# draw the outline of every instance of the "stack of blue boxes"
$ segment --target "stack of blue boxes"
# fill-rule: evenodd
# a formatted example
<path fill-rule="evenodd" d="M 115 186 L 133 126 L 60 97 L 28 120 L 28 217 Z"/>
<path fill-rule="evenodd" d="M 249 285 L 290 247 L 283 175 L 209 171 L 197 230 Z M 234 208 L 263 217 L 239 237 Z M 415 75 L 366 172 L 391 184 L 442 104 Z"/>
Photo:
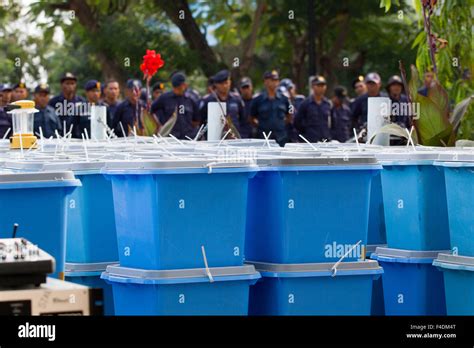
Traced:
<path fill-rule="evenodd" d="M 262 273 L 262 278 L 251 290 L 249 314 L 254 315 L 369 315 L 371 311 L 372 282 L 382 274 L 382 269 L 374 261 L 359 261 L 367 240 L 371 183 L 373 178 L 381 168 L 373 157 L 323 155 L 319 158 L 283 158 L 261 167 L 261 171 L 250 181 L 245 257 L 247 262 L 254 265 Z"/>
<path fill-rule="evenodd" d="M 55 258 L 56 262 L 55 272 L 52 276 L 62 278 L 65 264 L 66 226 L 66 220 L 67 212 L 66 207 L 67 195 L 72 192 L 81 185 L 72 172 L 63 170 L 54 172 L 39 172 L 19 173 L 15 171 L 0 171 L 0 238 L 11 238 L 14 224 L 18 224 L 16 236 L 27 239 L 37 245 Z"/>
<path fill-rule="evenodd" d="M 153 160 L 137 162 L 109 162 L 102 172 L 112 183 L 118 246 L 119 266 L 109 266 L 102 276 L 113 288 L 116 315 L 248 315 L 249 286 L 254 284 L 260 276 L 253 266 L 244 265 L 244 254 L 247 192 L 249 179 L 255 175 L 257 168 L 253 164 L 212 163 L 211 160 Z"/>
<path fill-rule="evenodd" d="M 65 280 L 97 288 L 102 288 L 105 294 L 104 313 L 108 315 L 114 315 L 113 302 L 110 286 L 100 278 L 100 274 L 105 270 L 108 264 L 114 264 L 118 262 L 115 222 L 111 183 L 104 178 L 100 171 L 105 162 L 79 160 L 59 159 L 43 154 L 41 158 L 25 161 L 6 163 L 7 167 L 17 170 L 28 171 L 39 171 L 45 173 L 57 171 L 71 171 L 82 185 L 74 190 L 70 190 L 64 200 L 65 217 L 64 238 L 61 243 L 65 254 L 65 259 L 52 254 L 56 258 L 59 268 L 64 274 Z M 45 216 L 55 216 L 50 211 Z"/>
<path fill-rule="evenodd" d="M 473 210 L 474 184 L 474 155 L 453 153 L 440 155 L 440 161 L 435 164 L 444 172 L 446 187 L 446 192 L 451 246 L 452 254 L 440 254 L 433 264 L 443 273 L 445 289 L 447 315 L 474 315 L 474 214 Z"/>
<path fill-rule="evenodd" d="M 440 252 L 449 250 L 449 234 L 444 177 L 443 171 L 433 165 L 439 154 L 431 152 L 391 153 L 379 154 L 378 158 L 383 165 L 382 183 L 387 242 L 388 248 L 377 248 L 372 258 L 379 261 L 384 270 L 382 278 L 385 309 L 385 315 L 446 315 L 446 308 L 444 302 L 444 287 L 442 275 L 432 264 Z"/>
<path fill-rule="evenodd" d="M 104 315 L 114 315 L 114 307 L 112 290 L 110 285 L 100 278 L 101 273 L 110 265 L 118 263 L 118 258 L 115 221 L 111 183 L 100 172 L 105 162 L 94 161 L 90 162 L 73 162 L 66 164 L 81 181 L 82 187 L 70 194 L 68 198 L 68 205 L 66 257 L 66 267 L 65 280 L 96 288 L 104 289 Z"/>

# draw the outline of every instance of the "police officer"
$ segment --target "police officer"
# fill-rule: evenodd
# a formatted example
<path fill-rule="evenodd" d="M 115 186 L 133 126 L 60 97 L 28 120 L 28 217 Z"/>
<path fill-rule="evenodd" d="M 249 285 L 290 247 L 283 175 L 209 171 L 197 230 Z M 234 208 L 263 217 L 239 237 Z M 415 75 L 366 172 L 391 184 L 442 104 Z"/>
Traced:
<path fill-rule="evenodd" d="M 295 108 L 297 110 L 302 103 L 305 99 L 306 98 L 302 95 L 297 93 L 296 85 L 295 85 L 291 79 L 287 78 L 285 78 L 280 82 L 280 86 L 282 89 L 283 93 L 286 93 L 286 95 L 289 99 L 291 103 Z"/>
<path fill-rule="evenodd" d="M 347 94 L 347 90 L 341 86 L 337 86 L 334 90 L 332 101 L 333 106 L 331 110 L 331 135 L 333 140 L 336 140 L 342 143 L 346 141 L 351 138 L 352 130 L 352 118 L 351 111 L 348 105 Z"/>
<path fill-rule="evenodd" d="M 151 112 L 155 114 L 161 124 L 165 124 L 176 111 L 177 120 L 171 132 L 172 135 L 179 139 L 193 138 L 196 136 L 197 128 L 200 122 L 198 106 L 186 91 L 188 90 L 188 85 L 186 82 L 186 76 L 181 72 L 177 72 L 171 77 L 172 90 L 164 93 L 155 101 L 153 103 L 151 107 Z"/>
<path fill-rule="evenodd" d="M 91 136 L 91 128 L 90 130 L 91 124 L 90 120 L 91 114 L 91 106 L 93 105 L 102 106 L 106 107 L 105 103 L 101 101 L 101 85 L 99 81 L 95 80 L 89 80 L 84 87 L 86 96 L 87 106 L 85 109 L 87 114 L 85 117 L 81 117 L 80 127 L 81 133 L 85 133 L 83 129 L 87 129 L 88 135 Z M 109 109 L 107 107 L 106 111 L 106 116 L 107 124 L 110 126 L 112 119 Z"/>
<path fill-rule="evenodd" d="M 107 106 L 110 117 L 107 121 L 109 126 L 112 125 L 115 112 L 120 102 L 119 100 L 120 96 L 120 86 L 118 81 L 111 79 L 106 82 L 103 90 L 104 94 L 103 99 L 104 104 Z"/>
<path fill-rule="evenodd" d="M 152 100 L 155 101 L 162 95 L 165 91 L 164 83 L 161 81 L 157 81 L 152 87 Z"/>
<path fill-rule="evenodd" d="M 0 86 L 0 92 L 1 96 L 0 101 L 0 107 L 6 106 L 7 105 L 11 103 L 12 92 L 12 88 L 10 84 L 4 84 Z"/>
<path fill-rule="evenodd" d="M 391 121 L 399 125 L 404 128 L 410 128 L 411 124 L 409 112 L 411 108 L 408 103 L 408 98 L 403 93 L 403 82 L 400 76 L 394 75 L 389 78 L 386 88 L 392 103 L 392 114 Z M 396 111 L 397 115 L 393 115 L 394 111 Z"/>
<path fill-rule="evenodd" d="M 352 123 L 354 128 L 359 131 L 367 126 L 368 100 L 369 97 L 386 97 L 386 93 L 380 92 L 381 88 L 381 79 L 379 74 L 375 72 L 372 72 L 367 74 L 364 80 L 367 88 L 367 92 L 362 95 L 357 97 L 351 105 L 351 109 L 353 118 L 353 122 Z"/>
<path fill-rule="evenodd" d="M 202 123 L 207 123 L 208 103 L 211 102 L 217 102 L 215 95 L 217 96 L 220 102 L 225 102 L 227 115 L 231 115 L 230 116 L 234 125 L 240 133 L 243 125 L 245 127 L 247 120 L 245 116 L 244 104 L 241 97 L 236 93 L 230 92 L 231 85 L 230 74 L 229 70 L 221 70 L 213 78 L 215 90 L 215 94 L 209 94 L 201 100 L 199 108 L 200 112 L 200 118 Z"/>
<path fill-rule="evenodd" d="M 59 134 L 63 134 L 62 125 L 59 118 L 56 114 L 54 108 L 48 105 L 50 89 L 46 84 L 40 84 L 35 88 L 34 93 L 35 108 L 39 111 L 34 115 L 34 134 L 41 134 L 45 137 L 48 138 L 52 136 L 56 137 L 55 131 L 57 130 Z M 40 133 L 40 126 L 42 128 Z"/>
<path fill-rule="evenodd" d="M 66 128 L 63 131 L 69 132 L 72 125 L 72 138 L 82 138 L 82 134 L 79 127 L 80 123 L 80 117 L 87 116 L 82 111 L 85 100 L 80 96 L 76 95 L 77 85 L 77 78 L 72 73 L 68 72 L 60 78 L 61 88 L 61 93 L 50 100 L 48 104 L 54 108 L 61 121 L 61 125 L 65 123 Z"/>
<path fill-rule="evenodd" d="M 244 104 L 245 118 L 246 122 L 241 126 L 241 138 L 252 138 L 256 137 L 256 128 L 251 126 L 250 119 L 250 109 L 252 100 L 254 96 L 253 93 L 253 83 L 249 77 L 244 77 L 240 80 L 239 87 L 239 91 Z"/>
<path fill-rule="evenodd" d="M 288 139 L 292 142 L 298 142 L 299 140 L 298 133 L 295 128 L 293 122 L 294 124 L 294 117 L 298 109 L 306 98 L 303 95 L 297 94 L 296 86 L 291 79 L 285 77 L 280 83 L 280 87 L 284 95 L 288 97 L 291 104 L 290 112 L 291 118 L 291 122 L 287 124 Z"/>
<path fill-rule="evenodd" d="M 364 76 L 360 75 L 353 81 L 352 86 L 352 87 L 356 95 L 356 97 L 358 97 L 366 93 L 367 93 L 367 89 L 366 85 L 364 81 Z"/>
<path fill-rule="evenodd" d="M 11 101 L 12 102 L 14 102 L 20 100 L 27 100 L 28 98 L 28 90 L 25 84 L 26 83 L 20 82 L 13 86 Z"/>
<path fill-rule="evenodd" d="M 140 80 L 129 79 L 126 84 L 126 88 L 125 93 L 126 99 L 121 103 L 117 107 L 113 121 L 112 127 L 115 131 L 116 135 L 121 137 L 130 135 L 135 125 L 140 129 L 144 128 L 141 121 L 141 115 L 145 106 L 143 102 L 140 99 L 141 90 L 142 86 Z"/>
<path fill-rule="evenodd" d="M 313 93 L 302 103 L 296 114 L 294 124 L 296 129 L 310 142 L 317 142 L 331 139 L 330 128 L 330 113 L 332 105 L 325 95 L 327 88 L 327 84 L 325 78 L 321 76 L 317 76 L 312 79 L 311 84 Z"/>
<path fill-rule="evenodd" d="M 11 115 L 6 112 L 5 108 L 11 101 L 12 88 L 9 84 L 5 84 L 0 87 L 1 96 L 0 105 L 0 138 L 3 138 L 8 131 L 11 136 L 12 133 L 12 120 Z"/>
<path fill-rule="evenodd" d="M 263 139 L 263 132 L 267 135 L 271 132 L 271 138 L 276 140 L 279 145 L 283 147 L 288 142 L 288 138 L 286 126 L 291 120 L 290 111 L 290 104 L 289 100 L 278 88 L 280 79 L 277 70 L 264 72 L 264 80 L 265 90 L 254 98 L 251 105 L 251 121 L 258 129 L 258 137 Z"/>

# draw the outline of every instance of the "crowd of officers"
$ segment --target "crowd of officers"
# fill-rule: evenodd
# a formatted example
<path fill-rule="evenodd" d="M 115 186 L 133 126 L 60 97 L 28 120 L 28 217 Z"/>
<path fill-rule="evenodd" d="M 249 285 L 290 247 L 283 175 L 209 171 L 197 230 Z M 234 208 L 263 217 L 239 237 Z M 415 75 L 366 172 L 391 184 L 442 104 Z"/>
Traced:
<path fill-rule="evenodd" d="M 233 91 L 229 70 L 221 70 L 208 80 L 207 94 L 202 97 L 188 85 L 186 75 L 176 71 L 171 77 L 171 89 L 167 91 L 163 82 L 155 83 L 150 91 L 152 103 L 148 105 L 152 115 L 162 126 L 177 111 L 177 120 L 170 134 L 179 139 L 194 139 L 199 128 L 207 123 L 208 103 L 219 101 L 226 104 L 226 111 L 242 138 L 261 138 L 269 136 L 283 146 L 288 142 L 308 141 L 313 142 L 336 140 L 344 143 L 354 136 L 353 128 L 358 132 L 367 126 L 368 97 L 387 96 L 395 103 L 407 102 L 401 78 L 396 75 L 390 77 L 385 87 L 386 93 L 382 89 L 382 81 L 378 73 L 373 72 L 354 80 L 352 87 L 356 98 L 349 99 L 347 89 L 339 85 L 328 94 L 326 80 L 322 75 L 310 79 L 311 93 L 306 97 L 298 93 L 295 84 L 287 78 L 281 80 L 277 70 L 267 71 L 263 76 L 264 89 L 255 94 L 251 78 L 245 77 L 241 79 Z M 73 138 L 81 138 L 85 130 L 90 131 L 90 109 L 79 107 L 83 105 L 103 105 L 107 107 L 107 123 L 117 136 L 128 136 L 134 126 L 143 127 L 140 116 L 147 106 L 147 92 L 139 80 L 131 79 L 127 81 L 123 101 L 118 80 L 110 80 L 103 84 L 95 80 L 88 81 L 84 86 L 85 98 L 77 94 L 77 77 L 68 72 L 61 79 L 61 94 L 50 98 L 50 88 L 43 83 L 35 87 L 32 98 L 38 110 L 34 117 L 34 132 L 45 137 L 53 137 L 71 131 Z M 29 91 L 24 82 L 14 85 L 0 84 L 0 137 L 6 137 L 12 126 L 11 115 L 6 112 L 5 106 L 13 101 L 29 99 Z M 395 116 L 391 120 L 407 128 L 411 127 L 410 117 Z M 428 71 L 425 75 L 425 87 L 419 90 L 420 94 L 426 95 L 434 75 Z"/>

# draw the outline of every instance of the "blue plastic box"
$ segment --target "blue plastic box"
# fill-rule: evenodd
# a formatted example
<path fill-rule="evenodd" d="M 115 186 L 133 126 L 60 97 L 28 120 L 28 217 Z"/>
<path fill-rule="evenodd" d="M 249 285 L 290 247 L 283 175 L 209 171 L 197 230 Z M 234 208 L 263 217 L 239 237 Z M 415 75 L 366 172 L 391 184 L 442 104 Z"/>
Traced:
<path fill-rule="evenodd" d="M 339 263 L 334 277 L 332 269 L 335 263 L 289 264 L 252 263 L 261 274 L 263 278 L 250 290 L 250 300 L 249 315 L 371 315 L 372 290 L 373 282 L 384 272 L 377 262 L 370 261 L 350 262 Z"/>
<path fill-rule="evenodd" d="M 54 257 L 56 261 L 56 271 L 52 277 L 63 277 L 66 247 L 66 233 L 67 195 L 82 183 L 75 178 L 73 172 L 51 172 L 49 173 L 28 173 L 0 174 L 0 237 L 8 238 L 12 236 L 13 226 L 16 222 L 19 226 L 17 233 L 17 237 L 25 238 Z"/>
<path fill-rule="evenodd" d="M 223 315 L 244 316 L 248 314 L 249 286 L 253 285 L 261 277 L 253 266 L 248 266 L 213 268 L 208 269 L 211 275 L 212 281 L 205 269 L 163 270 L 159 271 L 143 270 L 109 266 L 102 276 L 113 288 L 116 315 Z"/>
<path fill-rule="evenodd" d="M 321 158 L 302 158 L 280 161 L 278 165 L 265 167 L 250 181 L 249 189 L 247 229 L 245 256 L 247 260 L 280 264 L 326 262 L 337 261 L 356 244 L 361 240 L 361 244 L 346 257 L 346 261 L 356 260 L 360 258 L 361 246 L 367 243 L 371 181 L 381 168 L 373 157 L 356 158 L 352 157 L 345 158 L 325 157 Z"/>
<path fill-rule="evenodd" d="M 7 162 L 6 167 L 20 171 L 38 172 L 59 171 L 72 171 L 83 184 L 67 196 L 67 230 L 66 253 L 66 262 L 75 263 L 89 263 L 112 262 L 118 260 L 117 239 L 116 234 L 112 187 L 111 182 L 105 179 L 100 170 L 104 165 L 104 161 L 69 161 L 62 159 L 56 160 L 36 157 L 28 161 Z"/>
<path fill-rule="evenodd" d="M 433 261 L 441 251 L 414 251 L 383 248 L 377 248 L 375 253 L 371 254 L 372 259 L 378 260 L 384 271 L 382 278 L 385 309 L 385 314 L 390 316 L 399 315 L 446 315 L 445 296 L 442 274 L 432 265 Z"/>
<path fill-rule="evenodd" d="M 82 186 L 69 195 L 68 200 L 68 227 L 66 261 L 72 263 L 91 263 L 112 262 L 118 260 L 118 252 L 113 199 L 112 186 L 111 182 L 105 178 L 102 174 L 91 172 L 91 173 L 75 174 L 82 181 Z"/>
<path fill-rule="evenodd" d="M 385 308 L 384 303 L 383 290 L 382 277 L 377 278 L 379 279 L 375 279 L 373 283 L 372 293 L 371 316 L 381 316 L 385 315 Z M 366 245 L 366 259 L 370 259 L 372 254 L 374 253 L 377 247 L 386 247 L 386 245 Z"/>
<path fill-rule="evenodd" d="M 382 186 L 384 205 L 387 243 L 390 248 L 422 251 L 439 250 L 448 250 L 450 246 L 445 184 L 443 171 L 433 165 L 433 158 L 438 158 L 434 153 L 427 154 L 407 154 L 405 160 L 382 162 L 384 168 L 382 172 Z"/>
<path fill-rule="evenodd" d="M 229 163 L 208 165 L 205 161 L 183 161 L 162 161 L 131 163 L 110 163 L 104 172 L 112 182 L 120 264 L 124 267 L 151 269 L 172 269 L 199 268 L 204 266 L 202 249 L 203 245 L 209 264 L 213 267 L 236 266 L 243 265 L 248 181 L 255 173 L 256 167 L 241 165 L 234 167 Z"/>
<path fill-rule="evenodd" d="M 450 243 L 451 249 L 459 255 L 474 256 L 474 204 L 473 200 L 474 194 L 474 156 L 470 155 L 471 162 L 449 162 L 437 163 L 444 171 L 446 186 L 447 205 L 449 221 L 450 237 Z"/>
<path fill-rule="evenodd" d="M 65 268 L 65 280 L 74 283 L 83 285 L 92 288 L 98 288 L 103 290 L 103 294 L 104 302 L 103 306 L 104 310 L 104 315 L 109 316 L 115 315 L 112 286 L 102 279 L 101 280 L 101 275 L 111 263 L 80 264 L 66 263 Z"/>
<path fill-rule="evenodd" d="M 370 199 L 369 216 L 368 230 L 367 245 L 387 244 L 384 210 L 383 201 L 383 195 L 381 177 L 381 173 L 379 173 L 373 177 L 371 185 Z"/>
<path fill-rule="evenodd" d="M 447 315 L 474 315 L 474 257 L 470 257 L 445 254 L 439 254 L 437 259 L 432 263 L 444 274 L 444 280 L 446 299 Z"/>

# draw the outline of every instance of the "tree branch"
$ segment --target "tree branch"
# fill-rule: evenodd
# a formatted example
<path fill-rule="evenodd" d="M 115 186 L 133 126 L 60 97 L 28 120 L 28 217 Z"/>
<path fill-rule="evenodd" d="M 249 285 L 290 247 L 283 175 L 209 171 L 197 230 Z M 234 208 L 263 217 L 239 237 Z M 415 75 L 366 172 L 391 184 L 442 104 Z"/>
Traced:
<path fill-rule="evenodd" d="M 251 31 L 248 36 L 244 41 L 243 56 L 243 61 L 240 67 L 241 74 L 247 74 L 248 71 L 252 62 L 259 29 L 260 27 L 261 20 L 265 7 L 265 0 L 257 0 L 257 6 L 254 15 Z"/>
<path fill-rule="evenodd" d="M 201 60 L 201 65 L 204 72 L 208 77 L 212 76 L 221 65 L 223 64 L 218 61 L 216 53 L 214 51 L 209 45 L 206 38 L 200 30 L 193 16 L 188 4 L 187 0 L 170 0 L 172 1 L 155 0 L 155 4 L 163 10 L 171 20 L 180 30 L 184 38 L 192 50 L 195 51 Z"/>

